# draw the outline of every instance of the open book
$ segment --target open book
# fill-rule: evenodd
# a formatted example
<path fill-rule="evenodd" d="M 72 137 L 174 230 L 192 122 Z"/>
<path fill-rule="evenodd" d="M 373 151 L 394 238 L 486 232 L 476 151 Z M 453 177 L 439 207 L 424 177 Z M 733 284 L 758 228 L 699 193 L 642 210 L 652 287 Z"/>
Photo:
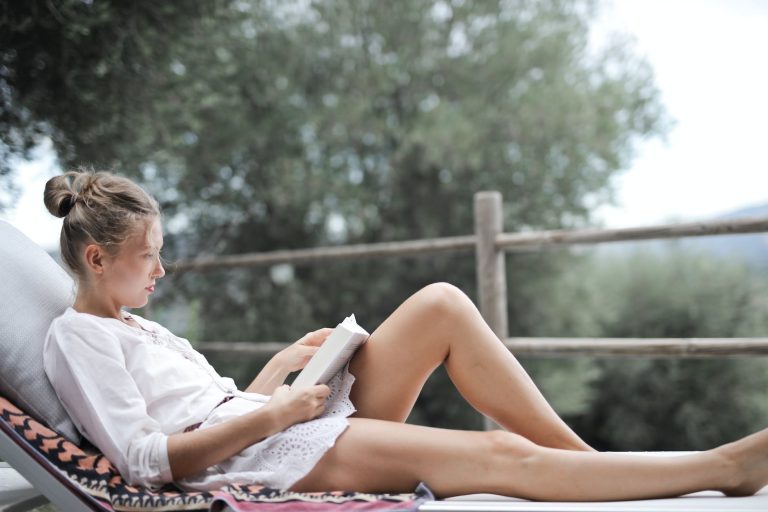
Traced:
<path fill-rule="evenodd" d="M 291 385 L 292 388 L 308 387 L 317 384 L 325 384 L 342 368 L 355 352 L 369 337 L 369 333 L 357 324 L 353 314 L 338 325 L 331 333 Z"/>

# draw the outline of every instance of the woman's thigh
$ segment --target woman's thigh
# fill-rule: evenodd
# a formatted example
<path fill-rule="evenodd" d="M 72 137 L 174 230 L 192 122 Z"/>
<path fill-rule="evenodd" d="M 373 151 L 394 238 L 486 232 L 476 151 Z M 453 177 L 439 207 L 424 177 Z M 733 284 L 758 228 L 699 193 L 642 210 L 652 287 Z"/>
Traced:
<path fill-rule="evenodd" d="M 460 290 L 446 283 L 436 283 L 422 288 L 407 299 L 373 332 L 369 340 L 360 348 L 351 361 L 349 370 L 357 378 L 350 395 L 358 411 L 356 417 L 371 418 L 402 422 L 406 420 L 428 376 L 444 361 L 448 354 L 446 330 L 450 328 L 449 321 L 459 306 L 471 307 L 471 302 Z"/>
<path fill-rule="evenodd" d="M 307 476 L 295 484 L 291 489 L 297 491 L 352 490 L 364 492 L 412 492 L 420 481 L 425 481 L 438 496 L 498 491 L 501 484 L 512 476 L 508 472 L 522 469 L 522 461 L 536 449 L 535 445 L 521 436 L 507 432 L 483 432 L 450 430 L 386 421 L 362 418 L 350 418 L 350 425 Z"/>

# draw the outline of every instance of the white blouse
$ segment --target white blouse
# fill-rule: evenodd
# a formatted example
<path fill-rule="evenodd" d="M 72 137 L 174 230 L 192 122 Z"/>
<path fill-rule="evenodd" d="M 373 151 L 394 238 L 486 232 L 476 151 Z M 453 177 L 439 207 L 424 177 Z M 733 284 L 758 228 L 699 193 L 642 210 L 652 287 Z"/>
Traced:
<path fill-rule="evenodd" d="M 264 405 L 269 396 L 238 391 L 233 379 L 221 377 L 200 353 L 195 351 L 187 340 L 176 336 L 157 323 L 132 315 L 143 329 L 132 327 L 117 319 L 100 317 L 76 311 L 70 307 L 51 323 L 44 346 L 44 365 L 45 371 L 64 407 L 81 433 L 103 452 L 130 484 L 155 487 L 172 480 L 167 448 L 168 436 L 206 419 L 216 405 L 230 394 Z"/>

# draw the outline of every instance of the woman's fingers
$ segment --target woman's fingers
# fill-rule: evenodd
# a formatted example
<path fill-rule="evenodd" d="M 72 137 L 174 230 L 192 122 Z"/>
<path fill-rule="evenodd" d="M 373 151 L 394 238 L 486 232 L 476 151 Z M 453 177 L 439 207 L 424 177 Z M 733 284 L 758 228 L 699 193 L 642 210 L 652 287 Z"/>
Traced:
<path fill-rule="evenodd" d="M 307 333 L 306 335 L 299 340 L 299 343 L 306 345 L 315 346 L 320 346 L 325 340 L 328 336 L 333 330 L 332 328 L 323 328 L 318 330 Z"/>
<path fill-rule="evenodd" d="M 319 349 L 319 347 L 317 346 L 312 346 L 308 345 L 303 347 L 302 348 L 302 352 L 304 359 L 303 364 L 306 365 L 306 364 Z"/>
<path fill-rule="evenodd" d="M 301 392 L 301 396 L 300 400 L 304 405 L 306 417 L 305 420 L 314 418 L 322 414 L 325 408 L 325 399 L 330 393 L 328 386 L 322 385 L 318 385 L 300 390 Z"/>
<path fill-rule="evenodd" d="M 281 417 L 285 419 L 288 426 L 296 423 L 310 420 L 317 417 L 322 414 L 325 409 L 325 400 L 330 392 L 329 386 L 321 385 L 298 389 L 291 389 L 287 386 L 283 385 L 276 389 L 270 400 L 270 406 L 278 407 L 282 412 Z"/>
<path fill-rule="evenodd" d="M 324 384 L 318 384 L 320 385 L 316 385 L 312 388 L 315 390 L 316 396 L 324 400 L 326 398 L 330 395 L 330 387 Z"/>
<path fill-rule="evenodd" d="M 317 417 L 325 410 L 326 400 L 330 393 L 329 387 L 325 385 L 320 385 L 316 386 L 315 385 L 317 404 Z"/>

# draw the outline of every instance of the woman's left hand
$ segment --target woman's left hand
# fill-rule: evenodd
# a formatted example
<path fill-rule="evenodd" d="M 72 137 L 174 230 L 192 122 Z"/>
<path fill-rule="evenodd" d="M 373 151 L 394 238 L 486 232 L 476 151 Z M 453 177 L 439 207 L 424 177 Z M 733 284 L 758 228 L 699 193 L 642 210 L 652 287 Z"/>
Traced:
<path fill-rule="evenodd" d="M 333 330 L 332 328 L 323 328 L 308 333 L 288 347 L 277 353 L 274 358 L 285 371 L 292 372 L 303 369 L 311 358 L 316 352 Z"/>

